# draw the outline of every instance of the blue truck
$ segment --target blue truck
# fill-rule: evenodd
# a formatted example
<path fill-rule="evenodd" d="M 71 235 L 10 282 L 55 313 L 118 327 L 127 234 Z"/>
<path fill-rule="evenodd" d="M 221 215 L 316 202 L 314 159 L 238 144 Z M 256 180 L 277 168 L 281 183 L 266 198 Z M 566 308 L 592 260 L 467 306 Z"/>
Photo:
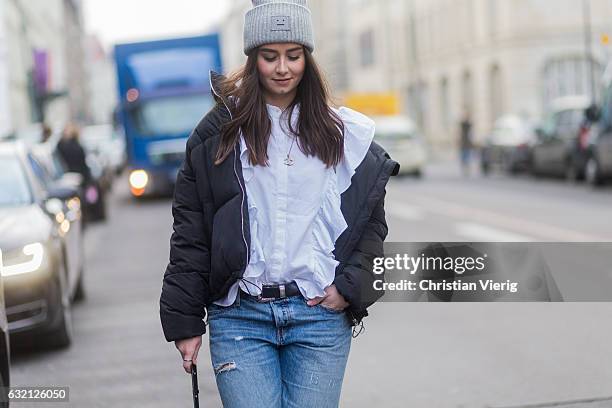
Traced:
<path fill-rule="evenodd" d="M 119 102 L 116 114 L 116 120 L 125 133 L 130 190 L 133 196 L 139 197 L 144 195 L 172 194 L 178 170 L 184 158 L 186 142 L 191 131 L 202 117 L 213 106 L 214 100 L 211 93 L 209 75 L 209 70 L 222 71 L 219 38 L 217 34 L 212 35 L 115 45 L 114 49 L 119 91 Z"/>

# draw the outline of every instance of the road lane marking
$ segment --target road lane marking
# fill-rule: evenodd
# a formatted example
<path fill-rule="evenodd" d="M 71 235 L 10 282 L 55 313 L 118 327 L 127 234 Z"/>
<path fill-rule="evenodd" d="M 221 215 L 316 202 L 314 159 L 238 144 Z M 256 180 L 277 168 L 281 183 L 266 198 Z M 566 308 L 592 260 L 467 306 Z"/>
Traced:
<path fill-rule="evenodd" d="M 409 221 L 416 221 L 424 219 L 425 215 L 423 211 L 419 208 L 415 206 L 402 203 L 394 201 L 390 201 L 385 207 L 386 212 L 391 215 L 398 218 Z"/>
<path fill-rule="evenodd" d="M 519 234 L 534 237 L 539 240 L 546 240 L 554 242 L 611 242 L 612 238 L 585 233 L 525 219 L 510 215 L 498 213 L 483 209 L 453 203 L 428 196 L 418 195 L 411 198 L 411 205 L 416 207 L 419 211 L 457 219 L 462 222 L 470 221 L 510 231 L 515 231 Z M 410 221 L 411 214 L 406 217 L 394 212 L 393 215 Z M 402 202 L 388 200 L 392 205 L 399 204 L 398 208 L 401 208 Z"/>
<path fill-rule="evenodd" d="M 534 238 L 524 235 L 517 234 L 512 232 L 495 228 L 477 223 L 465 222 L 454 223 L 456 233 L 462 236 L 481 242 L 531 242 L 536 241 Z"/>

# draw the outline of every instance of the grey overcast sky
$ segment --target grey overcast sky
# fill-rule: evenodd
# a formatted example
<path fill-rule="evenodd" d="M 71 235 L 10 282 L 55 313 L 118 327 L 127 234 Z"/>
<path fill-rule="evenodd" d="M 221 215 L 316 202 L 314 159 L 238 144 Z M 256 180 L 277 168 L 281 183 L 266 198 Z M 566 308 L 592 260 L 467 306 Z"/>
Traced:
<path fill-rule="evenodd" d="M 230 0 L 84 0 L 84 13 L 86 32 L 97 35 L 108 50 L 114 43 L 143 40 L 167 38 L 175 36 L 185 36 L 210 32 L 229 10 Z"/>

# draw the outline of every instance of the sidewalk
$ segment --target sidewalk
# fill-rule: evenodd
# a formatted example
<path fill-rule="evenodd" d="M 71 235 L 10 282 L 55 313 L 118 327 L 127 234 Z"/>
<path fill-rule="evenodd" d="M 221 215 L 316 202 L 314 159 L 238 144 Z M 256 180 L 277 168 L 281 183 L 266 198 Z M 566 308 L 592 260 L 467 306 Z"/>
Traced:
<path fill-rule="evenodd" d="M 547 408 L 551 407 L 566 408 L 608 408 L 612 407 L 612 396 L 607 398 L 598 398 L 578 400 L 568 401 L 563 401 L 547 403 L 528 405 L 521 405 L 520 408 Z M 519 406 L 506 406 L 504 407 L 490 407 L 493 408 L 519 408 Z"/>

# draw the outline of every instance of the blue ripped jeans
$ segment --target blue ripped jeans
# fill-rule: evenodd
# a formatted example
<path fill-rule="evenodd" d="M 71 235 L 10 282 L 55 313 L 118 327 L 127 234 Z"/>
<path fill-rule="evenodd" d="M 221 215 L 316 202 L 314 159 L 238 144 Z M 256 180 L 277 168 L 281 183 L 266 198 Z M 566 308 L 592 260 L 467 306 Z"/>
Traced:
<path fill-rule="evenodd" d="M 259 302 L 257 298 L 240 291 L 234 304 L 224 307 L 213 304 L 208 309 L 208 327 L 211 358 L 218 388 L 224 408 L 309 408 L 338 407 L 341 389 L 352 338 L 352 329 L 349 319 L 344 311 L 337 311 L 321 306 L 308 306 L 304 297 L 300 295 L 267 302 Z"/>

